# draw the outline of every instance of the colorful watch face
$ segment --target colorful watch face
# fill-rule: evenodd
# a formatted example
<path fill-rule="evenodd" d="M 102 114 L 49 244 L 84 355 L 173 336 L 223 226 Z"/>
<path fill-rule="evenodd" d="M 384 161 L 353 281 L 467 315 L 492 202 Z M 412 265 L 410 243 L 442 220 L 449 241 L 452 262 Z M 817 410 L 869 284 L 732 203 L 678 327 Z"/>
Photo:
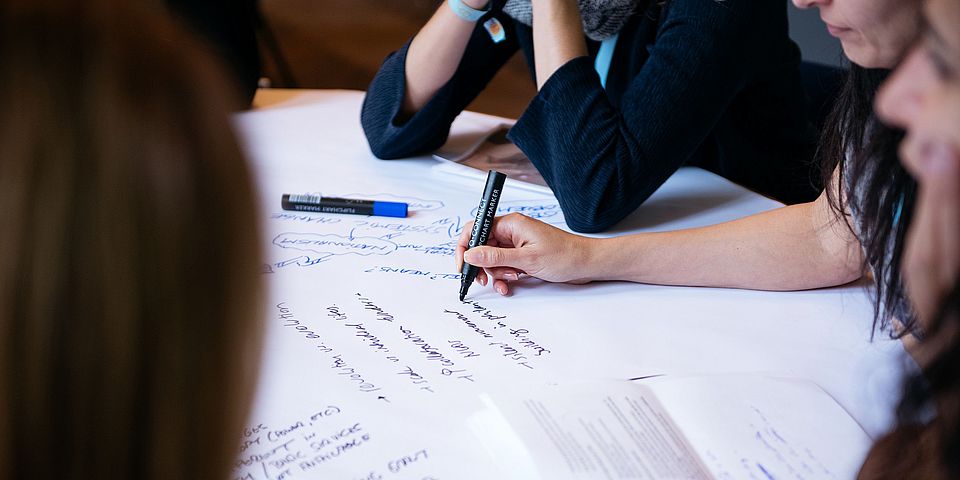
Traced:
<path fill-rule="evenodd" d="M 491 17 L 482 24 L 490 36 L 494 43 L 499 43 L 506 39 L 504 27 L 495 17 Z"/>

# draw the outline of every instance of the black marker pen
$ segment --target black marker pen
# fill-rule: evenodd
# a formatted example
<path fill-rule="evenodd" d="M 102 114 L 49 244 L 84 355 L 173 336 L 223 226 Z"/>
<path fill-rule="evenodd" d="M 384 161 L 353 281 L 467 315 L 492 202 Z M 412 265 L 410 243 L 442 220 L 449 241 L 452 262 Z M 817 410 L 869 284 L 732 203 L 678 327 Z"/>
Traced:
<path fill-rule="evenodd" d="M 467 249 L 486 244 L 490 234 L 505 180 L 507 175 L 493 170 L 489 170 L 484 192 L 478 209 L 469 244 Z M 460 301 L 464 299 L 471 284 L 479 273 L 479 268 L 464 261 L 461 272 L 461 284 L 459 294 Z"/>
<path fill-rule="evenodd" d="M 282 194 L 281 206 L 284 210 L 365 215 L 370 215 L 403 218 L 407 216 L 408 204 L 404 203 L 328 197 L 322 197 L 318 195 L 312 195 Z"/>

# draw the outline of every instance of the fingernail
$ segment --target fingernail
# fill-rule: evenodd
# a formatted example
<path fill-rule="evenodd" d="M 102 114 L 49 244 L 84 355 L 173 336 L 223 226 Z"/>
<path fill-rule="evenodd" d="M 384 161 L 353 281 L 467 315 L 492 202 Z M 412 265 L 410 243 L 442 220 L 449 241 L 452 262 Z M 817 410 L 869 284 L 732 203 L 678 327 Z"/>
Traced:
<path fill-rule="evenodd" d="M 500 295 L 506 295 L 507 290 L 505 286 L 501 284 L 499 285 L 497 285 L 496 289 Z"/>
<path fill-rule="evenodd" d="M 476 252 L 472 251 L 473 250 L 469 250 L 464 252 L 463 257 L 465 262 L 470 263 L 474 263 L 472 262 L 478 259 L 474 258 L 477 256 Z"/>

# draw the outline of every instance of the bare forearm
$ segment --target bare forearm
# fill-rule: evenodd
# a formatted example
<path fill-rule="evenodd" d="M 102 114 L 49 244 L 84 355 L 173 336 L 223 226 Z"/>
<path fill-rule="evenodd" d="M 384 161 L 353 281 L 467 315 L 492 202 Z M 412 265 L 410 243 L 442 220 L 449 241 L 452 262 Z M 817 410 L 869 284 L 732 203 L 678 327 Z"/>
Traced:
<path fill-rule="evenodd" d="M 594 263 L 598 268 L 597 279 L 611 279 L 660 284 L 741 288 L 767 290 L 798 290 L 824 287 L 847 283 L 861 276 L 859 246 L 852 237 L 843 231 L 846 227 L 835 223 L 814 202 L 783 208 L 715 226 L 670 232 L 637 235 L 598 240 L 592 250 L 597 257 Z"/>
<path fill-rule="evenodd" d="M 533 0 L 533 8 L 534 28 L 533 34 L 535 50 L 535 65 L 538 90 L 550 77 L 554 72 L 570 60 L 587 54 L 577 0 Z"/>
<path fill-rule="evenodd" d="M 404 111 L 410 114 L 417 112 L 435 95 L 438 90 L 452 78 L 462 58 L 475 24 L 457 17 L 445 0 L 433 16 L 414 38 L 408 50 L 405 67 L 406 87 L 404 102 Z M 462 0 L 468 6 L 479 9 L 487 5 L 487 0 Z"/>

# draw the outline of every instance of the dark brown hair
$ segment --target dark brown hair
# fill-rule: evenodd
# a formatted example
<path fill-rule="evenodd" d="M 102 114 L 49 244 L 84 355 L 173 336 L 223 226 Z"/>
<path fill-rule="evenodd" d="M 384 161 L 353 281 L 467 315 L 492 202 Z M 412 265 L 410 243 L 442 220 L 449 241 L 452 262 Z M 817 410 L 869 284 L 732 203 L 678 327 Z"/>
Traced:
<path fill-rule="evenodd" d="M 934 480 L 960 477 L 960 278 L 954 278 L 952 286 L 932 319 L 924 319 L 922 332 L 915 314 L 900 319 L 902 327 L 893 331 L 899 336 L 909 332 L 920 333 L 921 340 L 914 348 L 913 355 L 922 367 L 906 376 L 896 414 L 897 423 L 894 429 L 873 445 L 858 476 L 862 480 L 917 478 Z M 886 325 L 896 314 L 895 302 L 906 301 L 901 265 L 907 231 L 910 227 L 918 185 L 898 160 L 897 147 L 903 136 L 902 132 L 872 121 L 871 107 L 877 87 L 887 75 L 883 72 L 858 69 L 852 72 L 843 97 L 855 108 L 846 117 L 847 125 L 864 119 L 875 127 L 846 144 L 835 134 L 827 147 L 835 152 L 851 152 L 847 166 L 842 161 L 838 170 L 859 182 L 859 192 L 852 193 L 849 205 L 863 217 L 858 224 L 867 259 L 877 272 L 878 296 L 875 324 Z M 843 198 L 833 201 L 838 211 L 844 207 Z M 834 120 L 845 118 L 835 112 Z"/>
<path fill-rule="evenodd" d="M 953 288 L 944 300 L 937 315 L 926 324 L 927 338 L 917 346 L 919 357 L 930 359 L 920 372 L 909 375 L 904 384 L 904 392 L 897 409 L 897 427 L 876 443 L 869 454 L 860 473 L 860 479 L 888 479 L 911 478 L 937 479 L 960 478 L 960 283 L 955 280 Z"/>
<path fill-rule="evenodd" d="M 897 409 L 897 424 L 895 429 L 875 444 L 868 456 L 860 475 L 862 479 L 911 478 L 937 479 L 960 478 L 960 276 L 955 276 L 932 319 L 924 319 L 924 339 L 917 344 L 913 353 L 922 368 L 908 374 L 904 382 L 903 393 Z M 960 238 L 960 231 L 954 231 L 954 239 Z M 922 28 L 931 28 L 925 21 Z M 952 125 L 953 129 L 960 129 L 960 125 Z M 956 21 L 952 27 L 960 28 Z"/>
<path fill-rule="evenodd" d="M 819 151 L 824 185 L 831 185 L 831 176 L 837 174 L 840 194 L 836 195 L 830 188 L 826 189 L 830 204 L 836 215 L 844 220 L 861 244 L 866 264 L 871 268 L 875 286 L 874 332 L 886 329 L 897 338 L 911 332 L 920 333 L 915 316 L 909 306 L 901 275 L 901 263 L 906 233 L 912 219 L 916 193 L 916 182 L 905 170 L 899 160 L 898 147 L 905 133 L 877 121 L 873 109 L 874 98 L 880 86 L 889 74 L 889 70 L 864 68 L 851 64 L 847 79 L 827 120 Z M 895 318 L 901 324 L 896 328 L 888 328 Z"/>
<path fill-rule="evenodd" d="M 236 449 L 258 358 L 259 279 L 256 270 L 260 253 L 254 194 L 246 165 L 232 134 L 227 113 L 240 105 L 216 65 L 162 15 L 137 8 L 139 2 L 51 2 L 52 7 L 35 0 L 0 5 L 0 277 L 0 478 L 130 478 L 147 479 L 224 478 Z"/>

